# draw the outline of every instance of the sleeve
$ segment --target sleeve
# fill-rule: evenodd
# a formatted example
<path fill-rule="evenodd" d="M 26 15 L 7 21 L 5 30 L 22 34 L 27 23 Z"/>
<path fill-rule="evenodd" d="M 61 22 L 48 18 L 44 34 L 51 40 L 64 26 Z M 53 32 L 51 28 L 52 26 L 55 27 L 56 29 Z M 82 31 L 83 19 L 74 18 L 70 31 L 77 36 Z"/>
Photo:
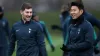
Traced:
<path fill-rule="evenodd" d="M 15 33 L 13 26 L 10 34 L 10 41 L 8 51 L 8 56 L 12 56 L 15 46 L 15 44 L 16 38 Z"/>
<path fill-rule="evenodd" d="M 92 22 L 94 27 L 95 25 L 99 30 L 99 32 L 98 32 L 96 40 L 95 39 L 94 45 L 98 45 L 97 44 L 100 40 L 100 20 L 92 16 L 91 16 L 90 20 L 91 18 L 91 24 Z"/>
<path fill-rule="evenodd" d="M 49 34 L 47 27 L 46 29 L 45 23 L 42 23 L 44 35 L 46 36 L 46 38 L 51 46 L 53 45 L 50 33 Z"/>
<path fill-rule="evenodd" d="M 85 41 L 81 42 L 82 43 L 78 43 L 72 44 L 67 46 L 69 50 L 85 50 L 89 49 L 93 47 L 94 37 L 93 39 L 94 35 L 94 32 L 93 27 L 89 24 L 85 24 L 88 26 L 84 26 L 85 28 Z"/>
<path fill-rule="evenodd" d="M 62 14 L 59 15 L 61 25 L 61 27 L 64 21 Z"/>
<path fill-rule="evenodd" d="M 37 32 L 36 30 L 37 34 L 36 32 L 38 46 L 39 48 L 39 53 L 40 51 L 39 55 L 43 56 L 47 56 L 45 45 L 44 38 L 41 28 L 38 26 L 37 28 Z"/>
<path fill-rule="evenodd" d="M 64 40 L 64 44 L 65 46 L 68 42 L 68 41 L 69 31 L 68 33 L 70 26 L 71 28 L 70 20 L 71 22 L 71 18 L 72 17 L 68 16 L 65 21 L 63 27 L 63 34 Z"/>
<path fill-rule="evenodd" d="M 94 26 L 96 26 L 99 30 L 98 34 L 97 35 L 96 39 L 94 43 L 94 45 L 95 47 L 100 40 L 100 20 L 93 16 L 91 13 L 85 12 L 85 14 L 84 14 L 88 21 Z"/>
<path fill-rule="evenodd" d="M 67 41 L 66 37 L 67 39 L 67 27 L 68 29 L 67 25 L 68 27 L 67 22 L 65 22 L 65 24 L 63 26 L 63 37 L 64 43 L 66 46 Z"/>

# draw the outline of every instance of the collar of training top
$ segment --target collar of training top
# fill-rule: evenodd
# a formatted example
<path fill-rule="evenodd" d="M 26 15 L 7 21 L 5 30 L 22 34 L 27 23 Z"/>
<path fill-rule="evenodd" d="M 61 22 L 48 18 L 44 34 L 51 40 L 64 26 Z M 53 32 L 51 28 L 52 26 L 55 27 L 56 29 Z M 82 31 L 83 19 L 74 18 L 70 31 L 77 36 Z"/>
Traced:
<path fill-rule="evenodd" d="M 82 15 L 80 16 L 76 19 L 72 19 L 71 22 L 73 24 L 79 25 L 80 24 L 84 21 L 84 16 Z"/>
<path fill-rule="evenodd" d="M 24 22 L 21 18 L 21 22 L 24 24 L 30 24 L 32 20 Z"/>

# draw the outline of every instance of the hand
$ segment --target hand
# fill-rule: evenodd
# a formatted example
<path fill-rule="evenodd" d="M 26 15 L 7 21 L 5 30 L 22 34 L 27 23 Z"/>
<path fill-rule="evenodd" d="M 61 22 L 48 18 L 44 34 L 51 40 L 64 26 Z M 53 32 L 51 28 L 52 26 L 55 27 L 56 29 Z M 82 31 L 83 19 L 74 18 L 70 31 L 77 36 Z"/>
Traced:
<path fill-rule="evenodd" d="M 69 52 L 70 51 L 67 46 L 66 47 L 63 43 L 63 47 L 59 48 L 62 50 L 66 52 Z"/>
<path fill-rule="evenodd" d="M 100 52 L 100 50 L 95 47 L 94 48 L 94 52 L 95 54 L 99 54 Z"/>
<path fill-rule="evenodd" d="M 52 52 L 56 51 L 55 50 L 55 48 L 52 44 L 51 46 Z"/>

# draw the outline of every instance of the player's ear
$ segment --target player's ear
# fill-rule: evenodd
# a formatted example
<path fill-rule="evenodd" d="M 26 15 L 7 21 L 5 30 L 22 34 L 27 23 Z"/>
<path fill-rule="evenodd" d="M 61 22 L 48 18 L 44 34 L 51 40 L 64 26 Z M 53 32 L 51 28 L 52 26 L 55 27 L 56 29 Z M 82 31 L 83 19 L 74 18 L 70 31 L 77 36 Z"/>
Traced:
<path fill-rule="evenodd" d="M 83 9 L 80 9 L 80 14 L 84 13 L 83 12 Z"/>
<path fill-rule="evenodd" d="M 23 14 L 23 12 L 24 11 L 20 10 L 20 14 Z"/>

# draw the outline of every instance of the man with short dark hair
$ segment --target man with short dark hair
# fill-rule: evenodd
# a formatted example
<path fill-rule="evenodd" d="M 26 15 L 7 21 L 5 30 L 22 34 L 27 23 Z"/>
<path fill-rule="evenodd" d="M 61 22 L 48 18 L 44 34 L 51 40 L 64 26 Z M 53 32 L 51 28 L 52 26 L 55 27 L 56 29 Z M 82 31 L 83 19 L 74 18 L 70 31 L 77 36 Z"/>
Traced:
<path fill-rule="evenodd" d="M 2 16 L 4 16 L 4 10 L 0 5 L 0 56 L 7 56 L 8 44 L 7 37 L 5 36 L 8 36 L 8 41 L 9 39 L 9 32 L 10 32 L 8 20 Z"/>
<path fill-rule="evenodd" d="M 70 9 L 69 10 L 71 17 L 70 23 L 68 27 L 67 29 L 66 27 L 67 31 L 67 36 L 66 37 L 67 41 L 64 42 L 66 42 L 61 49 L 64 51 L 64 56 L 68 56 L 66 55 L 71 56 L 93 56 L 93 49 L 94 37 L 93 39 L 94 35 L 94 31 L 92 26 L 85 18 L 83 14 L 84 10 L 84 6 L 80 3 L 76 2 L 71 2 Z"/>
<path fill-rule="evenodd" d="M 32 14 L 32 10 L 33 12 L 32 7 L 30 3 L 24 3 L 21 7 L 20 12 L 22 16 L 22 19 L 18 22 L 13 25 L 11 33 L 10 43 L 9 47 L 8 56 L 12 56 L 15 46 L 15 42 L 17 42 L 17 49 L 16 56 L 47 56 L 45 45 L 44 38 L 42 31 L 40 28 L 40 27 L 37 23 L 32 20 L 31 21 Z"/>

